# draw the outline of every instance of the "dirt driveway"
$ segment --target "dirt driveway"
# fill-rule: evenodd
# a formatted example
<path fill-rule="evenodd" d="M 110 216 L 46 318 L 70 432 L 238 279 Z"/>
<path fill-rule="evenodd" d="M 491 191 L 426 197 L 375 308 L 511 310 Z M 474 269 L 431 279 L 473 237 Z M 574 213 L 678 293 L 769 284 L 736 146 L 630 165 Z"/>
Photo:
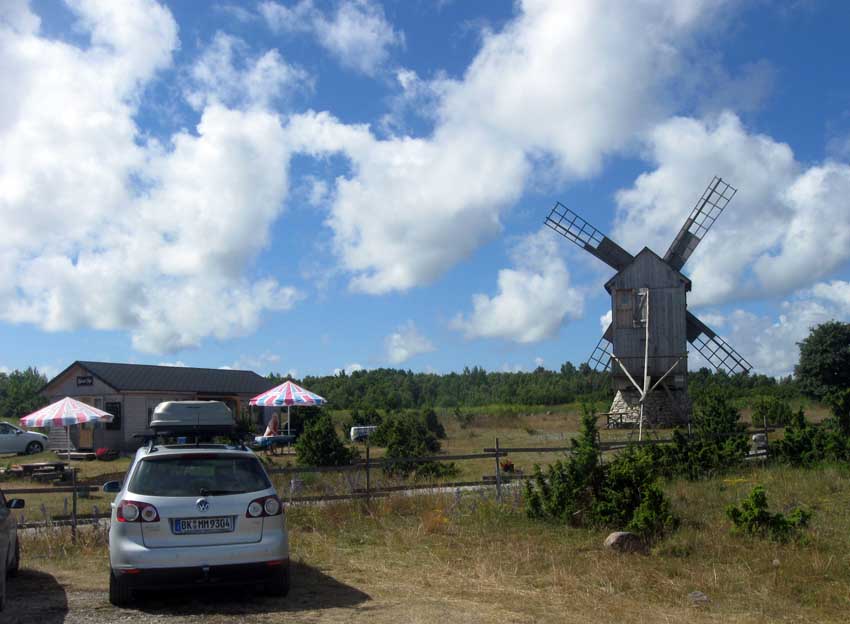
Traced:
<path fill-rule="evenodd" d="M 9 599 L 6 609 L 0 616 L 0 622 L 12 624 L 48 624 L 71 623 L 88 624 L 129 621 L 138 622 L 141 615 L 145 622 L 206 622 L 213 624 L 238 621 L 243 622 L 341 622 L 355 620 L 358 614 L 365 615 L 375 607 L 367 594 L 351 586 L 341 583 L 313 568 L 296 564 L 293 568 L 294 587 L 286 599 L 268 598 L 249 590 L 223 588 L 188 593 L 178 592 L 145 595 L 132 609 L 116 609 L 109 604 L 106 591 L 74 588 L 75 583 L 65 583 L 50 574 L 33 570 L 21 570 L 19 576 L 9 582 Z"/>

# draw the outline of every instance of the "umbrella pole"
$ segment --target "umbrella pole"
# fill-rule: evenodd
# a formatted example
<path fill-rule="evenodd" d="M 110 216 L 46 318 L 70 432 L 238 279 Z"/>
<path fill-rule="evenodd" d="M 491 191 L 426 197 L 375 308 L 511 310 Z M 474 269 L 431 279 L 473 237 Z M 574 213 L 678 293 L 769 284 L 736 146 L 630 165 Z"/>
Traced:
<path fill-rule="evenodd" d="M 291 406 L 287 405 L 287 435 L 291 435 L 290 426 L 290 407 Z"/>

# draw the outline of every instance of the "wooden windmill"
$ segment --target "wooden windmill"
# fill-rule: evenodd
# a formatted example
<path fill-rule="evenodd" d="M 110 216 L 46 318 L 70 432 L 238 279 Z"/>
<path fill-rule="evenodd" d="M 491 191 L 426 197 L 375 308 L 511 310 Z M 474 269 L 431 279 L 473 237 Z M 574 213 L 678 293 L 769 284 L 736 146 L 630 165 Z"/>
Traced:
<path fill-rule="evenodd" d="M 714 177 L 662 259 L 646 246 L 634 257 L 571 210 L 558 202 L 545 221 L 546 225 L 614 268 L 618 272 L 604 286 L 611 296 L 612 321 L 597 345 L 588 362 L 596 370 L 611 369 L 613 385 L 617 393 L 609 413 L 609 425 L 619 423 L 650 424 L 677 424 L 689 421 L 691 405 L 687 392 L 687 343 L 691 344 L 713 368 L 733 373 L 748 372 L 752 366 L 715 332 L 687 310 L 686 293 L 691 290 L 691 281 L 679 271 L 737 191 L 720 178 Z"/>

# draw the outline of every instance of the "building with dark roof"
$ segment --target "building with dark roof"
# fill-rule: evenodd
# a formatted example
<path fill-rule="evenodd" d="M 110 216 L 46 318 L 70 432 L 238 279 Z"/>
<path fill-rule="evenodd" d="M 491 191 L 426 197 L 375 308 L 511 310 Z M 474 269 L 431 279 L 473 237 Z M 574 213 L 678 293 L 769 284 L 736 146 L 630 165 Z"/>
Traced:
<path fill-rule="evenodd" d="M 80 361 L 76 361 L 48 382 L 40 392 L 51 402 L 69 396 L 111 413 L 115 417 L 112 423 L 72 427 L 67 434 L 64 428 L 54 428 L 50 430 L 48 447 L 57 449 L 74 448 L 80 450 L 103 448 L 129 450 L 140 446 L 140 440 L 133 436 L 146 432 L 154 409 L 160 402 L 172 400 L 217 400 L 226 402 L 236 415 L 245 407 L 250 399 L 274 386 L 274 382 L 251 371 Z"/>

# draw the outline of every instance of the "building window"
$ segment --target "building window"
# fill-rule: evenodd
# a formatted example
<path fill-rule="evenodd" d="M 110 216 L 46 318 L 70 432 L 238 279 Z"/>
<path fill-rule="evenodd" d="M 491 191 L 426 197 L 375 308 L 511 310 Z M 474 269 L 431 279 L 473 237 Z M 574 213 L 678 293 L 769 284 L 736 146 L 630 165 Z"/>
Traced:
<path fill-rule="evenodd" d="M 615 314 L 615 328 L 629 328 L 633 327 L 634 294 L 632 289 L 617 289 L 615 292 L 615 303 L 616 307 Z"/>
<path fill-rule="evenodd" d="M 122 404 L 119 402 L 106 402 L 104 410 L 105 411 L 113 415 L 113 419 L 111 423 L 106 423 L 104 427 L 108 430 L 116 430 L 120 431 L 122 428 Z"/>

